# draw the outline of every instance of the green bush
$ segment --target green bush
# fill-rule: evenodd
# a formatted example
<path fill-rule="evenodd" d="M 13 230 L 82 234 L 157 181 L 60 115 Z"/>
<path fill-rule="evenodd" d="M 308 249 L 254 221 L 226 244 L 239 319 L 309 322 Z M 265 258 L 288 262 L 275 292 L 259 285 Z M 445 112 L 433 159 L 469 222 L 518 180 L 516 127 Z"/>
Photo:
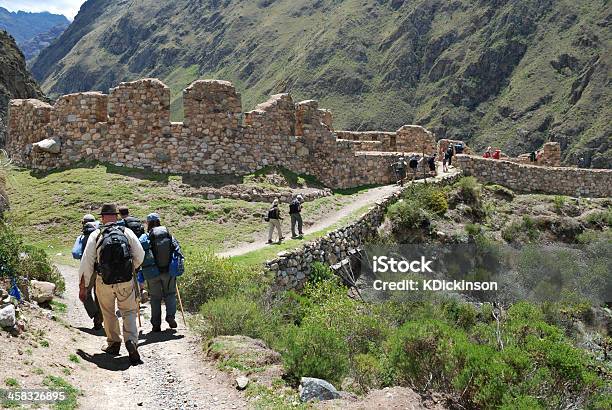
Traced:
<path fill-rule="evenodd" d="M 418 202 L 411 200 L 403 200 L 391 205 L 388 209 L 387 214 L 390 219 L 395 231 L 401 231 L 407 229 L 417 229 L 428 225 L 430 220 L 430 215 L 422 208 Z"/>
<path fill-rule="evenodd" d="M 332 271 L 329 266 L 324 264 L 320 262 L 314 262 L 311 266 L 310 274 L 308 277 L 308 281 L 313 284 L 316 284 L 329 279 L 333 277 L 334 275 Z"/>
<path fill-rule="evenodd" d="M 25 277 L 31 280 L 47 281 L 56 284 L 56 293 L 62 293 L 65 289 L 65 282 L 61 274 L 52 264 L 46 253 L 42 250 L 24 244 L 20 236 L 15 233 L 9 225 L 0 222 L 0 277 Z"/>
<path fill-rule="evenodd" d="M 563 210 L 566 202 L 566 197 L 558 195 L 553 198 L 553 207 L 554 211 L 558 214 L 563 214 Z"/>
<path fill-rule="evenodd" d="M 200 318 L 204 320 L 204 324 L 201 330 L 204 336 L 208 338 L 224 335 L 243 335 L 255 338 L 265 338 L 271 330 L 273 320 L 269 314 L 263 311 L 261 307 L 256 301 L 244 294 L 236 294 L 238 295 L 225 296 L 206 302 L 201 306 L 200 313 Z"/>
<path fill-rule="evenodd" d="M 459 193 L 463 201 L 469 204 L 474 204 L 480 200 L 481 190 L 481 185 L 477 182 L 476 178 L 470 176 L 461 178 L 455 185 L 459 190 Z"/>
<path fill-rule="evenodd" d="M 605 210 L 597 211 L 591 213 L 587 216 L 586 220 L 589 225 L 597 227 L 601 229 L 607 227 L 612 229 L 612 207 Z"/>
<path fill-rule="evenodd" d="M 197 311 L 201 304 L 218 297 L 233 294 L 241 290 L 258 285 L 262 278 L 253 268 L 234 263 L 230 260 L 217 257 L 212 251 L 207 250 L 190 254 L 186 259 L 186 273 L 179 279 L 185 308 L 191 311 Z"/>
<path fill-rule="evenodd" d="M 478 224 L 466 224 L 465 227 L 466 232 L 470 235 L 472 236 L 476 236 L 480 234 L 482 231 L 482 225 Z"/>
<path fill-rule="evenodd" d="M 284 367 L 290 379 L 296 382 L 302 377 L 312 377 L 321 378 L 339 385 L 343 378 L 349 373 L 349 354 L 346 342 L 339 332 L 328 327 L 322 322 L 310 321 L 299 326 L 290 326 L 285 329 L 280 348 L 283 359 Z"/>

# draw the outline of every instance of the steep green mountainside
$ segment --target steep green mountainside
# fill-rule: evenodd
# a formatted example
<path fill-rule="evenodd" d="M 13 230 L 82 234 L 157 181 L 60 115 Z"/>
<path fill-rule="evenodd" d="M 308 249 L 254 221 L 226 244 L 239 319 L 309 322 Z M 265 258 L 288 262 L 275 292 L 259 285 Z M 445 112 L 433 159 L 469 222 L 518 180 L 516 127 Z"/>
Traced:
<path fill-rule="evenodd" d="M 5 30 L 14 37 L 19 47 L 24 54 L 26 61 L 33 59 L 42 49 L 50 45 L 68 26 L 71 22 L 64 16 L 47 12 L 37 13 L 25 12 L 21 11 L 15 12 L 10 12 L 0 6 L 0 29 Z"/>
<path fill-rule="evenodd" d="M 4 146 L 6 127 L 6 119 L 8 103 L 11 98 L 45 98 L 36 82 L 27 70 L 23 54 L 21 53 L 12 37 L 4 31 L 0 30 L 0 147 Z"/>
<path fill-rule="evenodd" d="M 31 69 L 48 93 L 57 94 L 95 89 L 105 90 L 119 82 L 147 76 L 161 77 L 173 90 L 173 118 L 181 118 L 180 90 L 197 78 L 219 78 L 233 81 L 243 96 L 244 109 L 249 109 L 272 93 L 290 91 L 296 99 L 318 98 L 322 106 L 334 110 L 336 128 L 393 130 L 406 123 L 417 123 L 433 129 L 439 137 L 461 137 L 479 149 L 492 143 L 515 155 L 538 147 L 546 140 L 561 141 L 566 163 L 573 163 L 582 155 L 592 167 L 611 167 L 612 101 L 610 94 L 610 63 L 612 7 L 608 0 L 383 0 L 179 0 L 168 2 L 153 0 L 91 0 L 85 3 L 74 21 L 57 42 L 41 52 Z"/>

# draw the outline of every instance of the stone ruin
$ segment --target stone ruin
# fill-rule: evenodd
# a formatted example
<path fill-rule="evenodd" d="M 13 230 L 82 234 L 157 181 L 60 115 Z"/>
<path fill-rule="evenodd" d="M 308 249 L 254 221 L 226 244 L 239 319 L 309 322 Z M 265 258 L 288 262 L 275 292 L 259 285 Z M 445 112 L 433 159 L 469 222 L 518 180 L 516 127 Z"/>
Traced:
<path fill-rule="evenodd" d="M 35 99 L 11 100 L 9 107 L 7 150 L 17 165 L 44 171 L 71 166 L 81 161 L 94 161 L 164 173 L 246 175 L 267 166 L 283 167 L 300 174 L 312 175 L 328 186 L 334 188 L 347 188 L 369 184 L 384 184 L 396 181 L 391 166 L 401 154 L 418 153 L 432 154 L 436 148 L 434 134 L 420 126 L 406 125 L 394 132 L 368 132 L 334 131 L 331 112 L 319 108 L 316 100 L 294 102 L 290 94 L 277 94 L 251 111 L 243 113 L 240 95 L 230 82 L 215 80 L 198 80 L 183 91 L 184 122 L 170 122 L 170 89 L 158 79 L 143 79 L 138 81 L 122 83 L 105 94 L 98 92 L 85 92 L 60 96 L 53 106 Z"/>

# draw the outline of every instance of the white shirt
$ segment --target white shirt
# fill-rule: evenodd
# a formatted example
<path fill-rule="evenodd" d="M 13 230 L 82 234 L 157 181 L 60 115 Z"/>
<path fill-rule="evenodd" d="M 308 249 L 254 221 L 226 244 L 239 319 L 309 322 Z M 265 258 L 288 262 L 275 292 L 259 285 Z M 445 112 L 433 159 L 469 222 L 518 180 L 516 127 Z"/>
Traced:
<path fill-rule="evenodd" d="M 79 283 L 83 279 L 86 286 L 90 283 L 92 277 L 95 273 L 94 270 L 94 266 L 99 257 L 97 250 L 97 243 L 101 230 L 99 228 L 90 235 L 86 245 L 81 259 L 81 263 L 79 269 Z M 135 271 L 142 264 L 144 259 L 145 253 L 139 240 L 130 228 L 125 228 L 124 232 L 128 240 L 132 257 L 133 266 Z M 108 225 L 104 225 L 103 224 L 102 229 Z"/>

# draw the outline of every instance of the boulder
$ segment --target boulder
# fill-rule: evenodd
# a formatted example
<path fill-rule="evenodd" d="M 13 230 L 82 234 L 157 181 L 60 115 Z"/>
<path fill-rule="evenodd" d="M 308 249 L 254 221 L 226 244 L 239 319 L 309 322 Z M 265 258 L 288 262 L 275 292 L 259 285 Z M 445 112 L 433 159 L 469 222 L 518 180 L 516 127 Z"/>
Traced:
<path fill-rule="evenodd" d="M 300 400 L 303 402 L 307 402 L 312 400 L 316 400 L 320 401 L 337 399 L 341 397 L 340 393 L 336 389 L 333 385 L 326 381 L 321 379 L 305 377 L 302 377 L 300 383 Z"/>
<path fill-rule="evenodd" d="M 0 327 L 13 328 L 16 322 L 16 312 L 15 307 L 11 304 L 10 304 L 0 308 Z"/>
<path fill-rule="evenodd" d="M 59 154 L 61 150 L 61 145 L 59 141 L 52 138 L 48 138 L 33 144 L 33 151 L 52 153 L 50 154 Z"/>
<path fill-rule="evenodd" d="M 40 281 L 32 280 L 30 283 L 31 290 L 30 293 L 31 298 L 39 304 L 49 302 L 53 299 L 54 294 L 56 285 L 52 283 Z"/>

